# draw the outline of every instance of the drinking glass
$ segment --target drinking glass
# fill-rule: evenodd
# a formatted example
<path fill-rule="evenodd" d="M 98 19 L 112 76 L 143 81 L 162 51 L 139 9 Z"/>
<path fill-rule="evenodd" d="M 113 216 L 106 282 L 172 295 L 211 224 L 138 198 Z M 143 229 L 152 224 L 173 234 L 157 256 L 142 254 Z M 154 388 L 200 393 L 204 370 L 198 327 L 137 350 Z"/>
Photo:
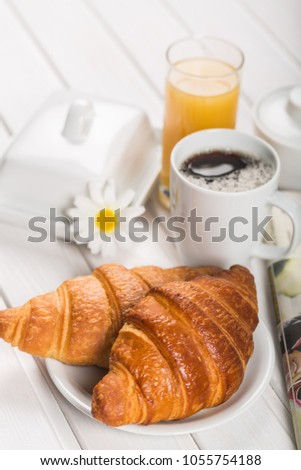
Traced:
<path fill-rule="evenodd" d="M 164 206 L 169 207 L 169 192 L 170 158 L 172 149 L 177 142 L 187 135 L 196 131 L 211 128 L 234 128 L 235 124 L 240 86 L 241 73 L 244 61 L 244 56 L 240 49 L 224 40 L 208 37 L 190 37 L 178 41 L 172 44 L 167 50 L 166 56 L 169 67 L 166 83 L 165 100 L 165 114 L 163 132 L 163 144 L 162 167 L 160 178 L 159 196 Z"/>

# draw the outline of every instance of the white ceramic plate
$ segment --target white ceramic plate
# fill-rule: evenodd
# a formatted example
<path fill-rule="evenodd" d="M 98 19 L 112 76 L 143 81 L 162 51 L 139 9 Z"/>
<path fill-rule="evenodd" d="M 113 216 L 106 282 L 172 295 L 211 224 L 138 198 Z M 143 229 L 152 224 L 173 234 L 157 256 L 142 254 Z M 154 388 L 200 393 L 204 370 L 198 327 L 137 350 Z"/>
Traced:
<path fill-rule="evenodd" d="M 261 320 L 254 334 L 254 352 L 248 364 L 244 379 L 238 391 L 225 403 L 215 408 L 203 410 L 186 419 L 170 422 L 163 422 L 147 426 L 139 425 L 131 425 L 123 426 L 117 429 L 137 434 L 156 435 L 174 435 L 202 431 L 219 425 L 235 417 L 244 411 L 262 394 L 269 382 L 274 367 L 274 346 L 269 332 Z M 91 417 L 91 394 L 93 387 L 107 371 L 94 367 L 87 367 L 69 366 L 47 358 L 46 365 L 49 375 L 58 389 L 71 404 L 84 413 Z"/>

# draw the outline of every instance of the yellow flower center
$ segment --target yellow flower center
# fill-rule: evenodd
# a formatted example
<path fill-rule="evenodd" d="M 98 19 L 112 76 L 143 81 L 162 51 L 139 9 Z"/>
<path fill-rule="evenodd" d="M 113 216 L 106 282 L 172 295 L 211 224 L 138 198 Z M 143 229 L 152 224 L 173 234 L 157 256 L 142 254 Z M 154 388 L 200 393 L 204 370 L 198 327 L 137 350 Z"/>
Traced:
<path fill-rule="evenodd" d="M 105 234 L 110 233 L 114 231 L 118 223 L 118 218 L 114 210 L 110 208 L 107 208 L 103 209 L 95 215 L 95 224 L 102 232 L 107 233 Z"/>

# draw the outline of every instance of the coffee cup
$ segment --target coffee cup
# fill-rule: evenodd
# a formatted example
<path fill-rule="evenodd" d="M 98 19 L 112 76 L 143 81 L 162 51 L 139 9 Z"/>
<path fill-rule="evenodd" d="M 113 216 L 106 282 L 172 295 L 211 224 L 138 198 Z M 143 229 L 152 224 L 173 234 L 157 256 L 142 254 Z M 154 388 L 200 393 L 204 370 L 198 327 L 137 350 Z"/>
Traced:
<path fill-rule="evenodd" d="M 268 260 L 280 258 L 286 256 L 297 247 L 301 240 L 301 208 L 296 202 L 277 190 L 280 173 L 280 160 L 273 147 L 258 137 L 229 129 L 211 129 L 196 132 L 185 137 L 176 144 L 171 154 L 171 212 L 183 226 L 186 235 L 176 245 L 182 262 L 189 265 L 206 264 L 215 264 L 225 268 L 235 264 L 249 265 L 250 258 L 255 256 Z M 254 188 L 248 184 L 236 191 L 227 187 L 229 177 L 222 180 L 222 190 L 211 189 L 210 181 L 216 181 L 224 176 L 207 177 L 204 185 L 200 186 L 198 181 L 190 178 L 182 171 L 185 163 L 194 156 L 210 152 L 217 151 L 222 154 L 231 152 L 254 159 L 272 169 L 271 175 L 262 184 L 255 180 Z M 289 247 L 273 246 L 273 236 L 270 232 L 273 206 L 279 207 L 289 215 L 293 226 L 293 232 Z"/>

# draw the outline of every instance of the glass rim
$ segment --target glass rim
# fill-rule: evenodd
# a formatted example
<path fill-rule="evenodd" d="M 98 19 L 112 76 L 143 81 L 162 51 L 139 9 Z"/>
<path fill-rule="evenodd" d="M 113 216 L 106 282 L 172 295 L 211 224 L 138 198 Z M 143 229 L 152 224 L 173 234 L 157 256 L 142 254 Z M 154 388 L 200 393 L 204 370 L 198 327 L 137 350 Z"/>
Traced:
<path fill-rule="evenodd" d="M 173 47 L 177 45 L 186 41 L 192 40 L 199 41 L 207 40 L 207 39 L 216 41 L 222 43 L 231 47 L 239 54 L 241 58 L 240 62 L 238 66 L 233 68 L 233 71 L 220 75 L 212 75 L 204 77 L 200 76 L 196 74 L 190 73 L 184 71 L 178 70 L 178 72 L 184 75 L 199 79 L 200 80 L 209 80 L 217 78 L 221 78 L 233 75 L 241 70 L 245 62 L 245 58 L 244 54 L 240 48 L 229 41 L 217 37 L 211 36 L 206 36 L 193 35 L 189 36 L 186 36 L 175 41 L 169 45 L 166 51 L 165 56 L 166 60 L 170 67 L 174 67 L 176 70 L 176 65 L 180 62 L 172 62 L 170 59 L 170 52 Z"/>

